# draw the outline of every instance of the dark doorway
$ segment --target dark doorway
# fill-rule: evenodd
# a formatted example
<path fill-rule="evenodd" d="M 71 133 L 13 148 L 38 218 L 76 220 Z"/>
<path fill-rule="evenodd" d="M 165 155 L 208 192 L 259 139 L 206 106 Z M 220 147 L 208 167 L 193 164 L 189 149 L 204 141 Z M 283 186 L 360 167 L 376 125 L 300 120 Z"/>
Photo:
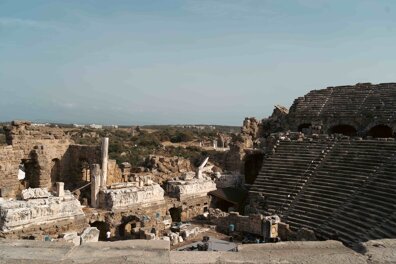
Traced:
<path fill-rule="evenodd" d="M 136 237 L 133 237 L 133 232 L 132 232 L 134 228 L 142 226 L 141 225 L 140 220 L 138 217 L 134 216 L 123 217 L 122 223 L 118 228 L 118 233 L 121 239 L 132 239 Z"/>
<path fill-rule="evenodd" d="M 345 125 L 341 124 L 342 125 L 337 125 L 330 128 L 329 131 L 330 134 L 342 134 L 348 136 L 356 136 L 357 132 L 357 131 L 353 126 L 349 125 Z"/>
<path fill-rule="evenodd" d="M 57 181 L 60 181 L 60 160 L 58 159 L 54 159 L 52 160 L 51 169 L 51 186 L 54 187 Z"/>
<path fill-rule="evenodd" d="M 230 202 L 217 197 L 216 198 L 214 202 L 215 206 L 215 207 L 225 212 L 228 212 L 230 208 L 233 208 L 235 212 L 238 209 L 236 205 Z"/>
<path fill-rule="evenodd" d="M 30 159 L 23 160 L 22 163 L 24 164 L 25 172 L 25 179 L 24 179 L 28 187 L 35 188 L 41 187 L 40 186 L 41 168 L 37 160 L 37 154 L 33 152 Z"/>
<path fill-rule="evenodd" d="M 102 241 L 106 241 L 106 233 L 108 230 L 108 226 L 105 222 L 101 221 L 95 221 L 95 222 L 90 224 L 91 227 L 95 227 L 100 231 L 99 236 L 99 240 Z"/>
<path fill-rule="evenodd" d="M 304 124 L 300 124 L 298 127 L 298 132 L 307 133 L 308 133 L 311 126 L 311 124 L 309 123 L 302 123 Z"/>
<path fill-rule="evenodd" d="M 249 184 L 253 184 L 262 167 L 264 156 L 264 154 L 260 153 L 253 153 L 255 154 L 250 154 L 246 155 L 245 160 L 244 168 L 245 178 L 245 183 Z"/>
<path fill-rule="evenodd" d="M 181 222 L 181 220 L 182 208 L 180 207 L 172 207 L 174 208 L 170 208 L 169 211 L 170 214 L 172 219 L 172 222 Z"/>
<path fill-rule="evenodd" d="M 393 136 L 393 132 L 391 127 L 384 125 L 376 125 L 369 130 L 368 135 L 369 136 L 371 136 L 375 138 L 389 138 Z"/>

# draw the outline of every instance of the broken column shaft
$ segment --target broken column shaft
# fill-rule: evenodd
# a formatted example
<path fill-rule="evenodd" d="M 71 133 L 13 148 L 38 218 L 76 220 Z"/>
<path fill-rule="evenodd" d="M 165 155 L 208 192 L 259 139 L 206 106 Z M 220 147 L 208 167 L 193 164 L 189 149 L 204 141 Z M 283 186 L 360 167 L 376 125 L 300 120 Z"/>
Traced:
<path fill-rule="evenodd" d="M 102 139 L 101 153 L 102 155 L 102 170 L 100 186 L 102 188 L 106 188 L 107 178 L 107 174 L 108 156 L 109 138 L 106 137 Z"/>

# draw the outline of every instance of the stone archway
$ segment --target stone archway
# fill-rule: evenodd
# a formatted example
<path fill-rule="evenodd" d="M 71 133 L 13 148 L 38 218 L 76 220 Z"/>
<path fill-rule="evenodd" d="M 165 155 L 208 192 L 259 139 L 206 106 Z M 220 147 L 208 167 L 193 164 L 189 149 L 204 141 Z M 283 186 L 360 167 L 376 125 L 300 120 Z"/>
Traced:
<path fill-rule="evenodd" d="M 357 131 L 356 128 L 351 125 L 341 124 L 333 126 L 329 129 L 329 134 L 342 134 L 348 136 L 355 136 L 357 135 Z"/>
<path fill-rule="evenodd" d="M 298 132 L 300 132 L 305 133 L 303 134 L 310 132 L 308 131 L 312 125 L 311 123 L 302 123 L 304 124 L 300 124 L 298 127 Z"/>
<path fill-rule="evenodd" d="M 135 238 L 133 234 L 133 229 L 137 227 L 140 227 L 141 225 L 140 219 L 136 216 L 131 216 L 123 218 L 122 222 L 118 227 L 118 234 L 121 240 L 122 239 L 131 239 Z"/>
<path fill-rule="evenodd" d="M 393 132 L 392 128 L 386 125 L 379 124 L 371 128 L 368 132 L 368 136 L 370 136 L 376 138 L 388 138 L 393 137 Z"/>
<path fill-rule="evenodd" d="M 172 222 L 180 222 L 182 218 L 182 207 L 172 207 L 174 208 L 170 208 L 169 211 L 170 215 L 172 219 Z"/>

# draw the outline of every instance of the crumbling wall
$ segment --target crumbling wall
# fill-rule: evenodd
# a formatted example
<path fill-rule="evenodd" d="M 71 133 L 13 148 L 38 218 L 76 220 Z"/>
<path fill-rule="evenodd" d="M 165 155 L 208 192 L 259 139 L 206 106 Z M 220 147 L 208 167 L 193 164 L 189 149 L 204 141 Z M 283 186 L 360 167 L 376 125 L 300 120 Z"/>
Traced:
<path fill-rule="evenodd" d="M 324 89 L 313 90 L 301 97 L 295 99 L 289 111 L 286 109 L 276 109 L 271 117 L 263 120 L 263 125 L 264 137 L 275 132 L 296 131 L 303 132 L 307 134 L 320 134 L 333 133 L 332 128 L 339 125 L 346 125 L 354 128 L 356 136 L 366 136 L 370 135 L 370 129 L 378 125 L 386 127 L 392 131 L 385 137 L 392 137 L 396 128 L 395 115 L 393 114 L 396 110 L 393 99 L 395 94 L 396 83 L 384 83 L 375 85 L 370 83 L 359 83 L 355 85 L 328 87 Z"/>
<path fill-rule="evenodd" d="M 181 202 L 181 221 L 189 221 L 194 218 L 208 211 L 210 203 L 211 203 L 211 197 L 208 195 L 204 196 L 198 197 L 191 197 L 182 201 Z M 178 205 L 173 205 L 176 206 Z"/>
<path fill-rule="evenodd" d="M 102 223 L 102 225 L 106 226 L 106 231 L 111 231 L 111 236 L 117 239 L 144 238 L 139 234 L 144 233 L 151 233 L 153 230 L 156 235 L 162 234 L 160 233 L 170 226 L 172 221 L 165 203 L 152 203 L 145 206 L 143 211 L 139 206 L 124 208 L 123 210 L 105 211 L 104 210 L 98 211 L 93 211 L 87 214 L 87 220 L 91 225 L 98 222 Z"/>
<path fill-rule="evenodd" d="M 217 229 L 221 232 L 227 233 L 231 224 L 234 225 L 235 231 L 240 232 L 244 232 L 262 236 L 263 232 L 263 224 L 264 216 L 260 214 L 252 214 L 248 216 L 243 216 L 236 212 L 227 213 L 222 211 L 218 209 L 209 209 L 209 220 L 214 224 L 215 224 Z"/>
<path fill-rule="evenodd" d="M 107 185 L 110 185 L 115 183 L 124 182 L 123 172 L 119 166 L 117 165 L 116 160 L 108 160 L 108 164 L 107 181 Z"/>
<path fill-rule="evenodd" d="M 287 118 L 289 113 L 289 110 L 285 107 L 280 105 L 276 105 L 271 116 L 262 120 L 262 132 L 261 137 L 267 137 L 272 133 L 274 133 L 284 131 L 288 128 L 287 122 Z"/>
<path fill-rule="evenodd" d="M 63 175 L 62 180 L 66 186 L 74 185 L 79 186 L 85 182 L 90 182 L 90 174 L 89 169 L 92 164 L 101 164 L 101 150 L 100 146 L 91 146 L 85 145 L 71 144 L 68 148 L 64 156 L 63 162 L 65 165 L 63 168 Z"/>
<path fill-rule="evenodd" d="M 78 186 L 84 181 L 89 181 L 89 178 L 84 180 L 82 163 L 86 162 L 87 164 L 100 163 L 101 159 L 100 151 L 100 147 L 96 146 L 92 146 L 74 145 L 72 140 L 60 129 L 56 127 L 41 127 L 31 126 L 31 123 L 27 121 L 14 121 L 8 126 L 4 127 L 6 134 L 7 146 L 0 148 L 0 179 L 1 196 L 5 197 L 14 197 L 18 195 L 23 186 L 28 187 L 53 188 L 56 181 L 63 181 L 67 187 L 74 186 Z M 17 177 L 18 173 L 18 168 L 21 163 L 26 167 L 25 179 L 20 181 Z M 86 177 L 89 177 L 89 171 L 85 171 Z"/>
<path fill-rule="evenodd" d="M 18 179 L 17 174 L 18 176 L 19 165 L 24 157 L 24 150 L 16 149 L 12 146 L 2 146 L 0 149 L 0 191 L 2 197 L 15 197 L 18 192 L 24 187 Z"/>
<path fill-rule="evenodd" d="M 72 142 L 69 136 L 64 133 L 62 129 L 54 127 L 43 127 L 31 126 L 31 122 L 27 121 L 12 121 L 10 126 L 5 126 L 4 128 L 6 135 L 6 140 L 8 145 L 18 146 L 18 148 L 23 150 L 25 154 L 28 154 L 33 147 L 37 145 L 52 143 L 53 144 L 71 144 Z"/>
<path fill-rule="evenodd" d="M 72 141 L 59 128 L 39 127 L 31 126 L 30 122 L 26 121 L 13 121 L 10 126 L 5 127 L 6 137 L 9 146 L 1 148 L 0 152 L 4 154 L 4 158 L 0 159 L 0 174 L 2 192 L 2 196 L 7 197 L 15 197 L 21 189 L 21 185 L 25 184 L 32 187 L 44 187 L 51 188 L 51 184 L 55 180 L 54 178 L 57 174 L 59 179 L 61 173 L 61 161 L 70 144 Z M 18 168 L 21 163 L 26 165 L 26 178 L 23 184 L 17 178 L 18 172 Z"/>

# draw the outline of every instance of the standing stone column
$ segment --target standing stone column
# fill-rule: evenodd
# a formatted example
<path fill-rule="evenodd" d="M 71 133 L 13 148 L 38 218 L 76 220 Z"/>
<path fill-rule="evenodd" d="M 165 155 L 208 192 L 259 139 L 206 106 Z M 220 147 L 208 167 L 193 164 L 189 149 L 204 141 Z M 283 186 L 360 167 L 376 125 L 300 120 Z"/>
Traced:
<path fill-rule="evenodd" d="M 101 179 L 102 178 L 101 175 L 100 165 L 98 164 L 93 164 L 90 171 L 91 173 L 91 207 L 96 208 L 100 207 L 99 206 L 99 194 Z"/>
<path fill-rule="evenodd" d="M 110 138 L 106 137 L 102 139 L 102 145 L 101 149 L 102 155 L 102 174 L 100 186 L 102 188 L 106 188 L 107 178 L 107 174 L 108 156 L 109 139 Z"/>

